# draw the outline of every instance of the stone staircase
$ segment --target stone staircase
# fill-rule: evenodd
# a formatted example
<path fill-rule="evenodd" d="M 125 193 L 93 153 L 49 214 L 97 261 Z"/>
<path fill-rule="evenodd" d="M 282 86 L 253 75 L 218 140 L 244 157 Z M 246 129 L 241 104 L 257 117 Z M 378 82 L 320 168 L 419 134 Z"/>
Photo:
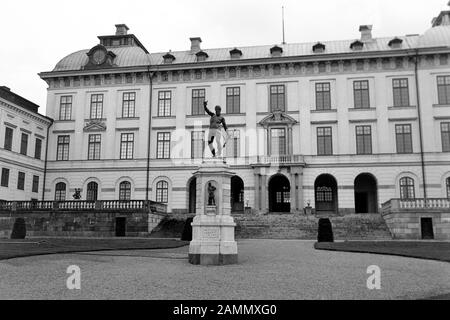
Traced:
<path fill-rule="evenodd" d="M 252 214 L 248 215 L 233 215 L 236 223 L 236 239 L 298 239 L 313 240 L 317 239 L 318 217 L 295 214 L 269 214 L 265 215 Z M 335 240 L 388 240 L 392 239 L 388 228 L 383 218 L 378 214 L 359 214 L 334 217 L 331 218 Z"/>

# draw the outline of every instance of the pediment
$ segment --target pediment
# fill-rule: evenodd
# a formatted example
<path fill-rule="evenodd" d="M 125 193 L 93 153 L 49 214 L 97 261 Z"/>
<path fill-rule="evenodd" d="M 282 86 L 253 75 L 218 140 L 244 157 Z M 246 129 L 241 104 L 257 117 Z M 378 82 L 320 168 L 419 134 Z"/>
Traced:
<path fill-rule="evenodd" d="M 106 124 L 100 121 L 91 121 L 87 123 L 86 123 L 84 128 L 83 129 L 84 132 L 97 132 L 106 131 Z"/>
<path fill-rule="evenodd" d="M 297 123 L 297 121 L 293 118 L 285 113 L 281 111 L 274 111 L 258 123 L 263 126 L 275 125 L 284 124 L 289 125 L 293 125 Z"/>

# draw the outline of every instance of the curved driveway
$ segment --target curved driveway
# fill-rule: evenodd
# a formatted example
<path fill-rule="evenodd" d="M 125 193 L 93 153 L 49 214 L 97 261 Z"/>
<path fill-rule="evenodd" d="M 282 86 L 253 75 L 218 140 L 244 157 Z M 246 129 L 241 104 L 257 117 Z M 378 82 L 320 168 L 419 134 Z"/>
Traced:
<path fill-rule="evenodd" d="M 279 240 L 243 240 L 238 242 L 240 264 L 229 266 L 193 266 L 187 262 L 187 247 L 175 249 L 123 251 L 51 255 L 13 259 L 0 261 L 0 299 L 220 299 L 342 299 L 416 299 L 450 293 L 450 263 L 390 256 L 313 250 L 313 241 Z M 66 268 L 71 265 L 78 265 L 81 269 L 81 290 L 67 290 L 66 285 Z M 381 268 L 381 290 L 369 290 L 366 285 L 367 269 L 372 264 Z"/>

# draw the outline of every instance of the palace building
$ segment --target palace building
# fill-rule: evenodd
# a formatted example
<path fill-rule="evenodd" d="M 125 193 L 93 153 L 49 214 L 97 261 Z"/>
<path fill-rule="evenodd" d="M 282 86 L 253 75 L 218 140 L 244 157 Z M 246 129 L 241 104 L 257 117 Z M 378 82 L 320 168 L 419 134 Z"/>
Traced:
<path fill-rule="evenodd" d="M 184 51 L 151 53 L 124 24 L 116 25 L 115 35 L 99 36 L 99 43 L 66 56 L 51 71 L 39 73 L 48 86 L 47 117 L 36 114 L 37 106 L 12 102 L 1 93 L 0 153 L 2 173 L 1 198 L 8 200 L 71 200 L 76 188 L 81 190 L 81 200 L 151 200 L 166 204 L 170 213 L 195 213 L 195 182 L 192 177 L 204 157 L 211 157 L 206 141 L 209 120 L 202 103 L 207 100 L 211 109 L 220 104 L 231 134 L 226 147 L 226 160 L 235 174 L 232 180 L 232 211 L 241 213 L 246 206 L 260 212 L 301 212 L 309 205 L 318 214 L 378 213 L 382 204 L 392 199 L 450 198 L 450 11 L 442 11 L 423 34 L 373 38 L 371 25 L 360 26 L 358 36 L 351 40 L 206 49 L 200 37 L 190 37 L 190 48 Z M 24 184 L 19 172 L 25 172 L 25 190 L 18 188 Z"/>

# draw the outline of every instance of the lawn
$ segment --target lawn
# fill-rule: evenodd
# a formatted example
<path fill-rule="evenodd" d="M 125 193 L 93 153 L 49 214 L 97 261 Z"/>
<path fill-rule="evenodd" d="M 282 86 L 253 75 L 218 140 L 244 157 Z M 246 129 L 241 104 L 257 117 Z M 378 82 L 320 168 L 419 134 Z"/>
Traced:
<path fill-rule="evenodd" d="M 66 253 L 111 250 L 123 250 L 146 249 L 160 249 L 181 247 L 189 244 L 189 242 L 172 239 L 143 239 L 123 238 L 113 239 L 109 238 L 105 239 L 93 238 L 29 238 L 31 239 L 20 240 L 0 239 L 0 260 L 13 258 L 47 254 Z"/>
<path fill-rule="evenodd" d="M 320 250 L 324 250 L 350 252 L 366 253 L 401 256 L 440 261 L 450 262 L 450 242 L 443 242 L 409 241 L 348 241 L 344 242 L 324 243 L 315 243 L 314 248 Z"/>

